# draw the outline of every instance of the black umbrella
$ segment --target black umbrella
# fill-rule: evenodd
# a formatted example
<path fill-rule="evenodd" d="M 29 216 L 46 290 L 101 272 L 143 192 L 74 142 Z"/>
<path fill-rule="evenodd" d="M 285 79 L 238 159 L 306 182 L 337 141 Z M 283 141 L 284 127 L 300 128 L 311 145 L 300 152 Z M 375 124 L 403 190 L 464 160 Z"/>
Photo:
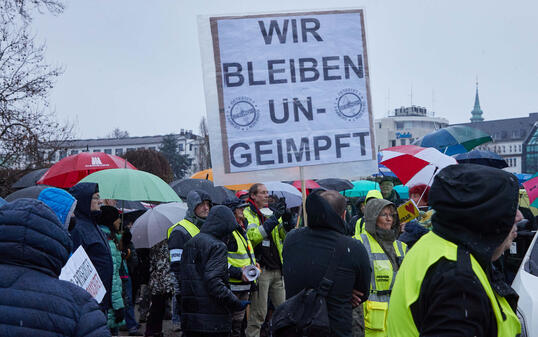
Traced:
<path fill-rule="evenodd" d="M 231 198 L 231 196 L 235 196 L 233 192 L 224 187 L 220 186 L 215 187 L 211 180 L 199 179 L 187 178 L 189 179 L 183 179 L 172 182 L 170 185 L 174 191 L 178 194 L 178 196 L 184 199 L 186 198 L 188 193 L 192 190 L 200 190 L 205 192 L 211 196 L 213 202 L 218 204 L 222 204 L 226 199 Z"/>
<path fill-rule="evenodd" d="M 346 179 L 332 178 L 329 178 L 325 179 L 320 179 L 315 181 L 322 187 L 328 190 L 344 191 L 345 190 L 352 189 L 354 186 L 350 181 Z"/>
<path fill-rule="evenodd" d="M 490 151 L 476 150 L 472 150 L 472 151 L 465 153 L 458 154 L 453 156 L 459 163 L 470 163 L 482 165 L 501 169 L 509 166 L 508 165 L 505 159 L 495 153 Z"/>
<path fill-rule="evenodd" d="M 28 173 L 23 176 L 16 182 L 12 185 L 12 188 L 19 189 L 28 187 L 33 186 L 35 186 L 37 181 L 43 176 L 48 169 L 49 168 L 42 168 L 44 169 L 40 169 L 34 170 Z"/>
<path fill-rule="evenodd" d="M 37 199 L 39 195 L 44 189 L 52 187 L 53 186 L 43 185 L 36 185 L 38 186 L 33 186 L 21 189 L 10 194 L 5 198 L 6 201 L 11 202 L 17 199 L 24 198 L 28 198 Z"/>

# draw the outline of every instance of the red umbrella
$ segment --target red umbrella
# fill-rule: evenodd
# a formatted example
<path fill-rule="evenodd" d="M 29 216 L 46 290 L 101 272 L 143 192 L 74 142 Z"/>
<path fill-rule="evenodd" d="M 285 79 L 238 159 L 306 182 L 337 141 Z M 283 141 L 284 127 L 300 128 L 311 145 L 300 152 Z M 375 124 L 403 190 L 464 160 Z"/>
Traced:
<path fill-rule="evenodd" d="M 384 165 L 392 171 L 400 180 L 404 184 L 408 186 L 412 186 L 420 184 L 424 184 L 431 185 L 434 176 L 443 168 L 450 165 L 457 164 L 455 159 L 440 152 L 434 148 L 425 148 L 413 145 L 403 145 L 382 150 L 380 164 Z"/>
<path fill-rule="evenodd" d="M 322 187 L 316 182 L 312 180 L 305 180 L 305 188 L 308 189 L 314 189 Z M 292 182 L 292 185 L 298 189 L 299 190 L 301 190 L 301 181 L 299 180 Z"/>
<path fill-rule="evenodd" d="M 124 168 L 137 169 L 125 159 L 114 155 L 110 155 L 102 152 L 82 152 L 82 153 L 64 158 L 52 166 L 37 182 L 37 184 L 44 184 L 62 188 L 68 188 L 73 186 L 86 176 L 94 172 L 106 169 Z"/>

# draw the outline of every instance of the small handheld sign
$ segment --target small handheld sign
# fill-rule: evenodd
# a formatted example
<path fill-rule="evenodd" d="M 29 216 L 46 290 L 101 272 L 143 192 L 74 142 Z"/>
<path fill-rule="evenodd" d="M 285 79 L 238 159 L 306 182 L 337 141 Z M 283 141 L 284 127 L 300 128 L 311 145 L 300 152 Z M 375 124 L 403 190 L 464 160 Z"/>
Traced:
<path fill-rule="evenodd" d="M 420 213 L 415 203 L 411 198 L 410 200 L 403 204 L 398 207 L 397 210 L 399 218 L 400 223 L 403 223 L 408 222 L 418 217 Z"/>

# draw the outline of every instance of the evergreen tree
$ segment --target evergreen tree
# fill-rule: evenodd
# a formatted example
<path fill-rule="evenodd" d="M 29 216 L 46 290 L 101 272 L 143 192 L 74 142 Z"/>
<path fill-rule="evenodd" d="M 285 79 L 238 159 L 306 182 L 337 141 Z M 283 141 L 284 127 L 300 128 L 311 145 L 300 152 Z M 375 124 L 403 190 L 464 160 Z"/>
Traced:
<path fill-rule="evenodd" d="M 189 170 L 191 166 L 192 160 L 188 155 L 184 155 L 179 152 L 179 141 L 176 135 L 171 134 L 163 137 L 163 140 L 159 150 L 168 161 L 170 164 L 175 179 L 182 179 L 186 175 Z"/>

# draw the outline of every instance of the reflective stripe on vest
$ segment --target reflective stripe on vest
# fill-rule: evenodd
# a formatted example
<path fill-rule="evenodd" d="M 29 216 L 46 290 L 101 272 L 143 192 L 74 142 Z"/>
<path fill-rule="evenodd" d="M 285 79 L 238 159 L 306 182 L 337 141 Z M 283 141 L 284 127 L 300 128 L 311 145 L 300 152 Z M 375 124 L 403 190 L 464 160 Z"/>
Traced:
<path fill-rule="evenodd" d="M 375 301 L 388 302 L 390 298 L 389 292 L 391 291 L 395 281 L 396 273 L 393 269 L 392 264 L 377 241 L 368 233 L 360 234 L 360 240 L 363 244 L 368 254 L 372 271 L 371 276 L 370 295 L 369 299 Z M 402 258 L 405 256 L 405 252 L 404 245 L 401 241 L 395 240 L 393 244 L 397 257 Z"/>
<path fill-rule="evenodd" d="M 410 308 L 419 298 L 423 280 L 430 267 L 442 258 L 452 261 L 457 261 L 457 245 L 440 237 L 432 232 L 428 232 L 420 239 L 406 257 L 398 273 L 394 286 L 389 306 L 388 329 L 389 336 L 419 336 Z M 471 254 L 470 258 L 472 270 L 482 285 L 490 301 L 497 324 L 497 337 L 514 337 L 521 333 L 521 326 L 517 317 L 504 297 L 499 296 L 492 288 L 482 267 Z"/>
<path fill-rule="evenodd" d="M 236 242 L 237 246 L 237 250 L 233 252 L 228 252 L 228 264 L 235 267 L 242 268 L 246 266 L 251 264 L 255 264 L 254 254 L 253 249 L 251 243 L 244 238 L 236 229 L 233 233 L 233 236 Z M 242 283 L 242 280 L 230 278 L 228 282 L 235 283 Z M 236 289 L 239 290 L 246 290 L 244 289 Z M 250 284 L 249 287 L 250 290 Z"/>
<path fill-rule="evenodd" d="M 191 222 L 186 219 L 183 219 L 174 225 L 170 227 L 169 228 L 167 232 L 167 238 L 169 239 L 171 234 L 176 227 L 178 226 L 182 226 L 189 234 L 192 237 L 196 236 L 200 231 L 198 227 Z"/>

